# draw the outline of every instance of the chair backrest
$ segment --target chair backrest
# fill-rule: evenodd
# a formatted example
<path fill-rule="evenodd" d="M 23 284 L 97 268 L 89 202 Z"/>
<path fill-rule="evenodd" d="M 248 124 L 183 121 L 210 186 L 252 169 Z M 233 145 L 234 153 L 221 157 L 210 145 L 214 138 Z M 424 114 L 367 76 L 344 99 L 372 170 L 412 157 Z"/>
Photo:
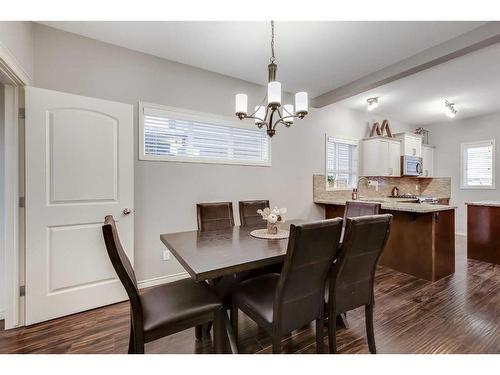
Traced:
<path fill-rule="evenodd" d="M 103 235 L 107 251 L 112 264 L 130 299 L 133 310 L 136 305 L 140 307 L 139 292 L 137 286 L 137 282 L 133 268 L 120 242 L 114 218 L 110 215 L 105 217 L 104 225 L 102 227 Z"/>
<path fill-rule="evenodd" d="M 274 303 L 274 321 L 280 331 L 287 332 L 300 327 L 319 317 L 323 314 L 325 281 L 333 263 L 339 244 L 342 227 L 342 218 L 336 218 L 300 225 L 291 225 L 287 252 L 283 268 L 278 285 Z"/>
<path fill-rule="evenodd" d="M 269 200 L 255 200 L 251 201 L 239 201 L 239 211 L 241 226 L 253 226 L 261 224 L 261 225 L 265 226 L 266 222 L 263 220 L 261 215 L 257 213 L 257 210 L 262 209 L 269 207 Z"/>
<path fill-rule="evenodd" d="M 347 201 L 346 204 L 344 214 L 344 226 L 346 223 L 346 219 L 355 217 L 373 215 L 378 215 L 380 211 L 381 203 L 359 202 Z"/>
<path fill-rule="evenodd" d="M 215 203 L 197 203 L 197 214 L 198 230 L 202 232 L 207 231 L 231 228 L 234 224 L 233 211 L 232 202 L 219 202 Z"/>
<path fill-rule="evenodd" d="M 346 229 L 342 245 L 336 259 L 331 275 L 329 300 L 334 302 L 334 309 L 337 314 L 348 311 L 363 305 L 367 305 L 373 303 L 373 285 L 376 266 L 389 237 L 392 220 L 392 215 L 388 214 L 347 218 Z"/>

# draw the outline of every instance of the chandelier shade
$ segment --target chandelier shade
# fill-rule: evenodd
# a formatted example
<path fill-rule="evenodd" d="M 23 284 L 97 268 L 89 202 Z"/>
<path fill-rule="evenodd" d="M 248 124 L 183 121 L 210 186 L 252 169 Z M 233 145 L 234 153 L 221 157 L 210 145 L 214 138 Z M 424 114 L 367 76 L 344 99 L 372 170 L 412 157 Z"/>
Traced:
<path fill-rule="evenodd" d="M 275 64 L 274 47 L 274 21 L 271 21 L 271 54 L 270 63 L 268 66 L 268 76 L 267 95 L 262 101 L 261 105 L 255 106 L 253 113 L 248 114 L 248 96 L 243 93 L 236 94 L 235 101 L 235 115 L 241 120 L 248 118 L 255 120 L 255 124 L 260 128 L 265 126 L 269 137 L 273 137 L 276 132 L 276 127 L 279 123 L 289 127 L 293 124 L 295 118 L 303 119 L 308 113 L 308 96 L 307 92 L 299 92 L 295 94 L 295 109 L 293 104 L 282 104 L 282 92 L 281 83 L 276 80 L 277 65 Z"/>

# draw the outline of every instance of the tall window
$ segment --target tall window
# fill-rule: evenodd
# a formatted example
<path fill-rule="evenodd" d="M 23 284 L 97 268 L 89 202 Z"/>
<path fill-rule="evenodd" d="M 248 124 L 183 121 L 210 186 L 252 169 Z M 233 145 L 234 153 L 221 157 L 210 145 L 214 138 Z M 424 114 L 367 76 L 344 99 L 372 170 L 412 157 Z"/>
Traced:
<path fill-rule="evenodd" d="M 140 160 L 152 160 L 207 163 L 234 164 L 271 166 L 270 143 L 265 131 L 257 129 L 252 123 L 238 123 L 233 120 L 211 114 L 189 111 L 143 103 L 139 103 L 140 131 Z"/>
<path fill-rule="evenodd" d="M 461 188 L 480 189 L 495 189 L 495 140 L 477 142 L 465 143 L 461 143 Z"/>
<path fill-rule="evenodd" d="M 356 141 L 328 136 L 326 138 L 326 171 L 327 189 L 334 190 L 342 190 L 349 189 L 356 187 L 358 174 L 358 142 Z"/>

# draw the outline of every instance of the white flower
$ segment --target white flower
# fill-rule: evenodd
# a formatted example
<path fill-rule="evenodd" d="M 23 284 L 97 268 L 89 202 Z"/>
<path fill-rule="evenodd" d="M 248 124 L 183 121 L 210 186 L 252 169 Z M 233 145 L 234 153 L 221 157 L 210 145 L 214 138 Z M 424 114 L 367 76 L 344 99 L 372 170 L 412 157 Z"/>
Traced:
<path fill-rule="evenodd" d="M 278 219 L 278 215 L 277 215 L 273 213 L 272 213 L 267 217 L 267 221 L 271 224 L 275 224 L 276 223 Z"/>

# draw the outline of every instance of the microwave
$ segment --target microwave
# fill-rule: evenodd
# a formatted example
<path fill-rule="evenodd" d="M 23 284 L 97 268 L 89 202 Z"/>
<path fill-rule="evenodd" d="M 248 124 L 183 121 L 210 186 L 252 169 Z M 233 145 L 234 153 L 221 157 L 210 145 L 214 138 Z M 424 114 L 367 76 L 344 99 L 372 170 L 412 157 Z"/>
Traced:
<path fill-rule="evenodd" d="M 422 158 L 420 157 L 411 156 L 405 155 L 406 156 L 401 156 L 401 175 L 404 176 L 421 176 L 423 172 Z"/>

